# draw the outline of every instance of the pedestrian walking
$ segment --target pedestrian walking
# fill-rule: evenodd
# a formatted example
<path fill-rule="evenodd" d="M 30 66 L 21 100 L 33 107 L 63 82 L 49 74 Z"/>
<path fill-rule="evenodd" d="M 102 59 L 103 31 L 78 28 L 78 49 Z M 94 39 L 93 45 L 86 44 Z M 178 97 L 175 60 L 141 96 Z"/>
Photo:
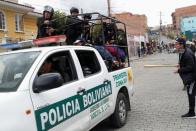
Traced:
<path fill-rule="evenodd" d="M 139 45 L 137 48 L 138 57 L 140 58 L 141 56 L 141 51 Z"/>
<path fill-rule="evenodd" d="M 179 64 L 178 69 L 173 73 L 179 73 L 180 76 L 182 80 L 184 85 L 186 86 L 187 90 L 188 99 L 189 105 L 189 109 L 188 113 L 185 114 L 181 116 L 182 118 L 187 117 L 195 117 L 195 98 L 196 88 L 195 84 L 196 64 L 195 57 L 193 53 L 190 49 L 186 47 L 186 40 L 183 38 L 177 38 L 176 41 L 176 48 L 179 52 L 180 53 L 179 58 Z"/>

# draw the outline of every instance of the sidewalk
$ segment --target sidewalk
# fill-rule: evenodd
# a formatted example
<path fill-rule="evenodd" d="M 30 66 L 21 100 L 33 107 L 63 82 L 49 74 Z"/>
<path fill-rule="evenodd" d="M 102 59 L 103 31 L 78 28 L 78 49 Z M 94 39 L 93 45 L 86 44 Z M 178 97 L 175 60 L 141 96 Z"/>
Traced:
<path fill-rule="evenodd" d="M 130 61 L 133 61 L 145 58 L 149 56 L 152 56 L 154 54 L 150 55 L 145 55 L 140 57 L 136 56 L 134 56 L 130 57 Z"/>
<path fill-rule="evenodd" d="M 142 58 L 140 56 L 140 58 L 137 56 L 132 56 L 134 57 L 130 57 L 130 61 L 132 61 L 137 60 Z"/>

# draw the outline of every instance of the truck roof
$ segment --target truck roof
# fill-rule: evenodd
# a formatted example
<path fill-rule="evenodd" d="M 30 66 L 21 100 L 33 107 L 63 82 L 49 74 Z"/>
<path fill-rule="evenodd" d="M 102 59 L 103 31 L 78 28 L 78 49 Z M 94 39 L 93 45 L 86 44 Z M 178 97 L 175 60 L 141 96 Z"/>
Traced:
<path fill-rule="evenodd" d="M 1 55 L 10 54 L 14 53 L 27 52 L 39 51 L 42 52 L 47 52 L 58 49 L 64 49 L 68 50 L 73 49 L 88 49 L 86 50 L 92 49 L 90 50 L 94 49 L 94 48 L 87 46 L 75 46 L 71 45 L 73 46 L 65 45 L 67 46 L 54 46 L 40 47 L 36 47 L 25 49 L 17 50 L 13 51 L 9 51 L 1 53 L 0 54 Z"/>

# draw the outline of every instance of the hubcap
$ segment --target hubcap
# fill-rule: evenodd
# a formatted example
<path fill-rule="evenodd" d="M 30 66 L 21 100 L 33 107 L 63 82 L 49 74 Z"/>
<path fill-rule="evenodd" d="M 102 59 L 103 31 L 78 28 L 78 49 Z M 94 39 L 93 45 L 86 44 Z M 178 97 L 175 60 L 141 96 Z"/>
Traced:
<path fill-rule="evenodd" d="M 126 108 L 124 100 L 120 100 L 119 105 L 119 116 L 122 122 L 123 121 L 126 119 Z"/>

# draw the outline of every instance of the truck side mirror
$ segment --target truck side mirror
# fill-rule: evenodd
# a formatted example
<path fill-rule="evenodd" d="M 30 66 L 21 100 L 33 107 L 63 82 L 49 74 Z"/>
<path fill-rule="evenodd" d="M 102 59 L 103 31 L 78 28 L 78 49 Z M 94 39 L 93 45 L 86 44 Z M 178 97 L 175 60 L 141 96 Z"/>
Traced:
<path fill-rule="evenodd" d="M 63 83 L 63 79 L 62 76 L 58 73 L 47 73 L 42 75 L 41 75 L 35 79 L 33 86 L 33 92 L 35 93 L 39 93 L 43 91 L 56 88 L 62 86 L 64 82 Z"/>

